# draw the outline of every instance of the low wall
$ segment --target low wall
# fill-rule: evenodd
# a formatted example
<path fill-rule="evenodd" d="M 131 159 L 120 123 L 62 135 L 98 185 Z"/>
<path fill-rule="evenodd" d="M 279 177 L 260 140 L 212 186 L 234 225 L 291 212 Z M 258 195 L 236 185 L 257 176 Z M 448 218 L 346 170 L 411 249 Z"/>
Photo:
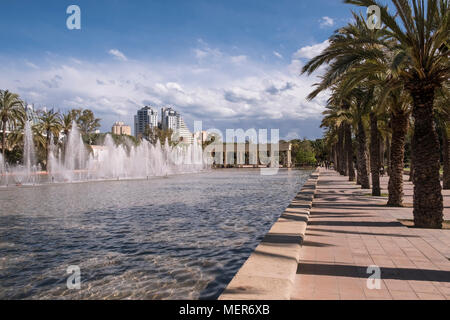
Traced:
<path fill-rule="evenodd" d="M 218 300 L 278 300 L 289 299 L 293 285 L 299 261 L 301 248 L 305 234 L 307 224 L 317 184 L 319 173 L 317 169 L 305 183 L 301 190 L 275 223 L 226 288 Z"/>

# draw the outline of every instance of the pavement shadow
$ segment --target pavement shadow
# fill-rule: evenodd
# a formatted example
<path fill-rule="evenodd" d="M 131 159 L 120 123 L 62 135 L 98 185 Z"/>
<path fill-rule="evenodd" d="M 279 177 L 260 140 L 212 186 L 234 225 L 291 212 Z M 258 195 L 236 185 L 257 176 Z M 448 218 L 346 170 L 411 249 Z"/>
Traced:
<path fill-rule="evenodd" d="M 298 265 L 297 274 L 332 276 L 362 278 L 367 278 L 372 274 L 367 272 L 367 266 L 361 266 L 346 265 L 332 264 L 310 263 L 302 263 Z M 381 279 L 405 280 L 418 281 L 450 282 L 450 272 L 439 270 L 422 269 L 400 268 L 381 267 Z"/>
<path fill-rule="evenodd" d="M 316 226 L 320 225 L 329 226 L 339 226 L 360 227 L 403 227 L 403 225 L 399 222 L 393 222 L 395 221 L 390 222 L 370 221 L 310 221 L 307 226 Z M 357 233 L 360 234 L 360 232 Z"/>
<path fill-rule="evenodd" d="M 398 234 L 392 233 L 375 233 L 371 232 L 353 231 L 336 230 L 332 229 L 314 228 L 310 228 L 308 227 L 307 231 L 327 232 L 332 233 L 348 234 L 361 235 L 381 236 L 394 237 L 416 238 L 419 238 L 419 236 L 413 235 Z"/>

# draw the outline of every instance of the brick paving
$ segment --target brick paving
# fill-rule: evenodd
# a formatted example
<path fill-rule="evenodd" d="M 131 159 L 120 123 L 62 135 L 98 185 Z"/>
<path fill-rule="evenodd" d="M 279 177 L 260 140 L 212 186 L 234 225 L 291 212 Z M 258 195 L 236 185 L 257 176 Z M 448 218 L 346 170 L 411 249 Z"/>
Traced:
<path fill-rule="evenodd" d="M 400 208 L 385 207 L 387 198 L 366 196 L 371 190 L 364 190 L 333 171 L 321 169 L 316 194 L 303 245 L 291 299 L 325 299 L 329 300 L 348 299 L 364 300 L 369 299 L 450 299 L 450 230 L 436 230 L 408 228 L 399 223 L 397 219 L 412 219 L 412 207 Z M 380 289 L 368 289 L 367 284 L 368 275 L 367 268 L 372 265 L 380 266 L 381 272 Z M 405 181 L 405 204 L 412 203 L 412 184 Z M 445 206 L 445 218 L 449 220 L 450 208 L 450 192 L 444 190 Z M 388 177 L 383 177 L 382 182 L 383 193 L 387 193 L 387 185 Z"/>

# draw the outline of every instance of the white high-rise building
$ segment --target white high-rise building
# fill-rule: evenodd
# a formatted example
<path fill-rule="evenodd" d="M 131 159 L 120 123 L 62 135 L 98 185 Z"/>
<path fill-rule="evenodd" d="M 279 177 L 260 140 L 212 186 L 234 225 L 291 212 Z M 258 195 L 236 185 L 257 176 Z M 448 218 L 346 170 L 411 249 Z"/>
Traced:
<path fill-rule="evenodd" d="M 161 111 L 161 125 L 162 129 L 167 130 L 175 130 L 177 129 L 179 113 L 170 107 L 166 108 L 162 108 Z"/>
<path fill-rule="evenodd" d="M 172 108 L 168 107 L 169 108 L 161 108 L 161 125 L 162 129 L 167 130 L 173 130 L 175 139 L 182 140 L 183 143 L 192 144 L 194 139 L 192 134 L 189 130 L 185 123 L 180 114 Z"/>
<path fill-rule="evenodd" d="M 158 127 L 158 114 L 157 110 L 152 108 L 148 106 L 145 106 L 145 107 L 137 111 L 137 115 L 134 116 L 135 128 L 135 136 L 137 137 L 140 135 L 144 134 L 147 124 L 150 128 L 154 128 Z"/>
<path fill-rule="evenodd" d="M 182 142 L 186 144 L 193 144 L 194 140 L 193 134 L 189 130 L 181 116 L 182 115 L 178 115 L 177 122 L 177 129 L 174 131 L 179 135 L 177 136 L 182 138 Z"/>

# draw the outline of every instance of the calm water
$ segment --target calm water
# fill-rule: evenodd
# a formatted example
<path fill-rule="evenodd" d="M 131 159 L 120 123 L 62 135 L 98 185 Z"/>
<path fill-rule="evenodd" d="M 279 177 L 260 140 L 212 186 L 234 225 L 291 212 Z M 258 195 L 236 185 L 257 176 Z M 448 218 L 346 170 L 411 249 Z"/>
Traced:
<path fill-rule="evenodd" d="M 311 171 L 281 170 L 277 176 L 261 176 L 258 170 L 235 170 L 231 169 L 137 181 L 96 182 L 73 184 L 45 185 L 37 187 L 24 187 L 0 188 L 0 299 L 52 298 L 59 299 L 208 299 L 217 298 L 274 222 L 299 190 Z M 71 265 L 78 265 L 81 270 L 81 290 L 67 290 L 67 267 Z"/>

